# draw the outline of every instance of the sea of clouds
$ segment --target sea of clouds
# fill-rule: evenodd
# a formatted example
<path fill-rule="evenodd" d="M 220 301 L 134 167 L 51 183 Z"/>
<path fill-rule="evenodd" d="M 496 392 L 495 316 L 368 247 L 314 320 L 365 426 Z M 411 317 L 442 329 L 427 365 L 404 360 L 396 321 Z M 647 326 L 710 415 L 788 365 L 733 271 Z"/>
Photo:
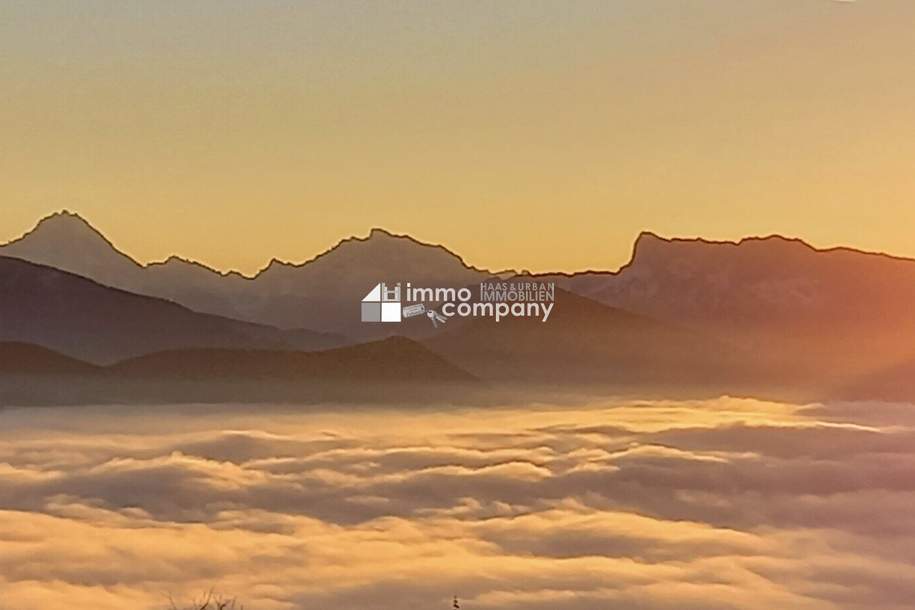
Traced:
<path fill-rule="evenodd" d="M 915 589 L 915 406 L 879 404 L 796 405 L 723 398 L 709 401 L 605 401 L 520 408 L 407 410 L 175 407 L 0 410 L 0 607 L 4 610 L 153 610 L 211 589 L 239 596 L 247 609 L 398 610 L 448 608 L 455 593 L 466 610 L 731 610 L 911 609 Z"/>

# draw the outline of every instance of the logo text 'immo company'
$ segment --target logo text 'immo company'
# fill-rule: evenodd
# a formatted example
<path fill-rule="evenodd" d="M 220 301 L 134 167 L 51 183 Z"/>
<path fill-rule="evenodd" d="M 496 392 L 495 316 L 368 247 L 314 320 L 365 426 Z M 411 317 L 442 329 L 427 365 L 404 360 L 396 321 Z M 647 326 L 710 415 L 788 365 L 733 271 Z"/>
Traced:
<path fill-rule="evenodd" d="M 475 299 L 470 288 L 417 287 L 407 282 L 405 292 L 399 282 L 392 286 L 381 282 L 375 285 L 361 301 L 361 321 L 371 323 L 400 322 L 407 318 L 427 317 L 435 327 L 453 317 L 491 317 L 497 322 L 506 318 L 536 318 L 545 323 L 549 317 L 555 304 L 555 284 L 551 282 L 521 281 L 506 282 L 491 281 L 479 283 L 479 296 Z"/>

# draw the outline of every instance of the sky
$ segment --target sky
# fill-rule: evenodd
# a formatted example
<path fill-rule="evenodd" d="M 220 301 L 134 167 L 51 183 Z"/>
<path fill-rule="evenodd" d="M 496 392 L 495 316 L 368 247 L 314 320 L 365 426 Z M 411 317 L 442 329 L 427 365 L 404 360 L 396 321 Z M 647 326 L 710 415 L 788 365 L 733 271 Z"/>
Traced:
<path fill-rule="evenodd" d="M 915 257 L 910 230 L 915 224 L 915 79 L 911 78 L 915 5 L 911 0 L 664 0 L 412 2 L 251 2 L 17 1 L 0 4 L 0 241 L 25 233 L 42 216 L 63 208 L 78 211 L 139 261 L 160 260 L 174 253 L 223 269 L 258 270 L 271 258 L 303 261 L 350 235 L 365 235 L 374 225 L 446 245 L 477 266 L 542 271 L 617 267 L 627 260 L 638 232 L 723 239 L 774 233 L 796 236 L 822 247 L 844 245 Z"/>

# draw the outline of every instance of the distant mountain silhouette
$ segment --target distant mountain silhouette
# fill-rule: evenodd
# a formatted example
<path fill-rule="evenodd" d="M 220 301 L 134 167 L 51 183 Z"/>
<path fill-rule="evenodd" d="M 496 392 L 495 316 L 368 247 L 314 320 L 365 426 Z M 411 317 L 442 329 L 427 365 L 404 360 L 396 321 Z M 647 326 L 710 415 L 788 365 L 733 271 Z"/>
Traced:
<path fill-rule="evenodd" d="M 0 247 L 0 255 L 19 258 L 83 276 L 109 286 L 132 289 L 142 267 L 127 255 L 117 250 L 109 240 L 77 214 L 63 211 L 41 219 L 34 229 L 23 236 Z"/>
<path fill-rule="evenodd" d="M 540 279 L 553 280 L 567 290 L 617 308 L 706 331 L 711 330 L 750 346 L 780 350 L 785 340 L 811 344 L 808 357 L 828 357 L 861 340 L 898 358 L 906 347 L 897 340 L 902 331 L 915 331 L 915 315 L 909 305 L 915 297 L 915 261 L 845 249 L 817 250 L 799 240 L 780 237 L 748 238 L 736 243 L 686 239 L 666 239 L 646 231 L 637 239 L 631 261 L 618 271 L 589 271 L 573 274 L 540 274 Z M 375 228 L 366 238 L 349 237 L 327 252 L 301 264 L 291 264 L 274 260 L 252 279 L 236 273 L 222 274 L 203 265 L 175 257 L 143 267 L 115 248 L 111 242 L 75 213 L 62 212 L 43 219 L 30 233 L 0 248 L 0 255 L 13 256 L 65 270 L 113 287 L 174 301 L 197 311 L 286 328 L 310 328 L 368 339 L 394 332 L 389 326 L 359 324 L 359 301 L 376 282 L 412 281 L 416 285 L 469 286 L 493 276 L 492 272 L 471 267 L 448 249 Z M 426 326 L 397 328 L 397 332 L 426 332 Z"/>
<path fill-rule="evenodd" d="M 381 280 L 390 284 L 400 282 L 423 286 L 461 286 L 492 277 L 491 273 L 468 266 L 456 255 L 442 247 L 421 243 L 409 237 L 396 235 L 375 228 L 367 238 L 350 238 L 342 241 L 332 249 L 300 266 L 274 261 L 254 279 L 250 287 L 252 294 L 246 319 L 268 320 L 277 325 L 286 327 L 303 326 L 326 328 L 349 336 L 367 338 L 389 333 L 409 331 L 409 328 L 392 329 L 385 325 L 367 325 L 360 322 L 361 299 Z M 412 327 L 424 332 L 428 325 L 416 325 Z"/>
<path fill-rule="evenodd" d="M 5 245 L 0 246 L 0 256 L 10 256 L 49 266 L 83 276 L 107 286 L 174 301 L 197 311 L 239 318 L 232 305 L 235 295 L 244 289 L 247 279 L 236 272 L 222 274 L 205 266 L 173 256 L 165 261 L 143 266 L 116 248 L 113 243 L 78 214 L 67 211 L 62 211 L 41 219 L 33 230 Z"/>
<path fill-rule="evenodd" d="M 108 286 L 174 301 L 196 311 L 285 328 L 310 328 L 368 339 L 393 332 L 387 325 L 360 325 L 360 300 L 379 281 L 448 286 L 471 284 L 492 276 L 490 272 L 473 268 L 453 253 L 442 247 L 419 242 L 410 237 L 395 235 L 381 229 L 373 229 L 367 238 L 347 238 L 328 251 L 304 263 L 294 264 L 274 260 L 253 278 L 246 278 L 237 273 L 222 274 L 203 265 L 174 257 L 144 266 L 123 253 L 78 214 L 61 212 L 41 220 L 34 229 L 22 237 L 0 248 L 0 255 L 11 256 L 50 266 L 86 277 Z M 414 326 L 417 331 L 426 332 L 426 326 Z"/>
<path fill-rule="evenodd" d="M 523 382 L 544 385 L 596 385 L 652 389 L 688 385 L 694 388 L 735 386 L 745 381 L 745 356 L 732 347 L 681 327 L 608 306 L 557 288 L 554 311 L 546 323 L 534 318 L 507 318 L 497 322 L 490 318 L 477 318 L 451 326 L 448 330 L 425 341 L 432 349 L 481 378 L 494 381 Z"/>
<path fill-rule="evenodd" d="M 736 243 L 686 239 L 666 239 L 644 232 L 636 243 L 632 260 L 618 272 L 591 272 L 572 275 L 539 276 L 605 304 L 673 322 L 755 352 L 759 360 L 791 370 L 798 376 L 834 377 L 828 383 L 837 383 L 842 376 L 859 376 L 888 367 L 915 354 L 915 261 L 843 248 L 818 250 L 799 240 L 780 237 L 748 238 Z"/>
<path fill-rule="evenodd" d="M 31 341 L 96 361 L 184 347 L 286 349 L 330 347 L 344 341 L 363 342 L 395 334 L 408 334 L 483 379 L 627 382 L 705 383 L 714 377 L 720 385 L 758 384 L 761 379 L 783 387 L 818 389 L 848 387 L 850 380 L 879 379 L 915 358 L 915 261 L 843 248 L 818 250 L 799 240 L 775 236 L 744 239 L 737 243 L 663 238 L 649 232 L 638 236 L 631 261 L 619 270 L 532 276 L 561 286 L 559 304 L 547 325 L 527 320 L 451 320 L 441 333 L 420 319 L 399 325 L 360 323 L 360 300 L 377 282 L 411 282 L 419 286 L 472 286 L 496 274 L 470 266 L 448 249 L 375 228 L 368 236 L 347 238 L 323 254 L 298 265 L 274 260 L 252 279 L 174 257 L 144 266 L 129 258 L 78 215 L 61 212 L 41 221 L 33 231 L 0 249 L 0 253 L 52 265 L 118 289 L 170 300 L 210 316 L 156 300 L 155 314 L 145 314 L 149 302 L 95 284 L 91 299 L 69 275 L 64 290 L 57 276 L 47 274 L 0 296 L 0 305 L 21 318 L 0 318 L 0 340 Z M 283 331 L 271 327 L 326 330 L 331 336 L 305 330 Z M 0 267 L 20 279 L 9 262 Z"/>
<path fill-rule="evenodd" d="M 77 359 L 68 357 L 49 349 L 33 344 L 17 342 L 0 342 L 0 375 L 74 375 L 93 374 L 99 372 L 99 367 Z"/>
<path fill-rule="evenodd" d="M 0 341 L 26 342 L 44 346 L 78 358 L 98 362 L 108 362 L 160 350 L 192 347 L 283 348 L 315 349 L 339 344 L 340 338 L 332 335 L 303 331 L 284 332 L 278 329 L 195 312 L 171 302 L 107 287 L 77 275 L 14 258 L 0 257 Z"/>
<path fill-rule="evenodd" d="M 474 382 L 475 378 L 418 343 L 405 337 L 392 337 L 386 339 L 353 346 L 310 352 L 282 350 L 194 349 L 164 351 L 129 359 L 111 366 L 109 370 L 123 376 L 134 377 L 203 380 L 256 378 L 266 380 L 326 381 L 345 380 L 364 382 L 416 383 L 435 382 Z"/>
<path fill-rule="evenodd" d="M 698 239 L 665 239 L 651 233 L 642 233 L 636 242 L 631 261 L 618 272 L 586 272 L 567 277 L 553 276 L 564 287 L 604 303 L 664 319 L 698 323 L 711 322 L 735 326 L 775 323 L 806 324 L 816 320 L 826 323 L 871 323 L 875 320 L 862 320 L 859 314 L 872 311 L 896 316 L 911 309 L 897 292 L 915 296 L 915 261 L 843 248 L 817 250 L 800 240 L 775 236 L 743 239 L 739 242 L 714 242 Z"/>
<path fill-rule="evenodd" d="M 0 405 L 55 404 L 210 402 L 285 402 L 356 401 L 362 404 L 421 401 L 445 402 L 479 391 L 477 379 L 421 345 L 407 338 L 397 337 L 359 345 L 313 352 L 250 349 L 191 349 L 156 352 L 102 367 L 73 359 L 42 347 L 22 343 L 0 342 Z"/>

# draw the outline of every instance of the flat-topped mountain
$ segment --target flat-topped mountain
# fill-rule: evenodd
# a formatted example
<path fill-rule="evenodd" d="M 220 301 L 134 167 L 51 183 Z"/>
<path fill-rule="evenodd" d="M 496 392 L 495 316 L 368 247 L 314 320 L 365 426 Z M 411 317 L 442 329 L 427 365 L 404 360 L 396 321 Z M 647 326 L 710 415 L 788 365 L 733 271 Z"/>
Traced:
<path fill-rule="evenodd" d="M 711 242 L 699 239 L 666 239 L 646 232 L 638 238 L 631 261 L 617 272 L 589 272 L 580 274 L 539 276 L 605 304 L 678 324 L 752 350 L 772 363 L 790 363 L 796 370 L 819 374 L 831 370 L 836 376 L 861 375 L 890 366 L 915 355 L 915 261 L 843 248 L 818 250 L 801 241 L 782 237 L 749 238 L 736 242 Z"/>
<path fill-rule="evenodd" d="M 555 276 L 557 281 L 579 293 L 609 304 L 662 318 L 701 323 L 710 321 L 730 325 L 808 322 L 815 320 L 832 323 L 866 322 L 858 314 L 871 311 L 883 315 L 898 316 L 912 309 L 904 297 L 915 296 L 915 261 L 845 248 L 818 250 L 800 240 L 776 236 L 744 239 L 738 242 L 712 242 L 700 239 L 666 239 L 650 233 L 642 233 L 636 242 L 630 262 L 617 272 L 586 272 L 566 277 Z"/>

